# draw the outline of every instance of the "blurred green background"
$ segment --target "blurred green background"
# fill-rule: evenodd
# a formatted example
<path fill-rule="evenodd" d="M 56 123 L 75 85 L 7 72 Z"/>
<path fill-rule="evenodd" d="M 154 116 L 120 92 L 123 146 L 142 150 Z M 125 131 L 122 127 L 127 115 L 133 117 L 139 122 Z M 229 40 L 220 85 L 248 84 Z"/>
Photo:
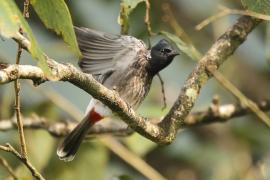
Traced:
<path fill-rule="evenodd" d="M 251 115 L 233 119 L 225 123 L 219 123 L 182 130 L 172 144 L 167 146 L 159 146 L 135 133 L 129 137 L 118 139 L 131 151 L 137 154 L 165 177 L 169 179 L 197 180 L 202 179 L 209 180 L 251 180 L 270 179 L 270 130 L 255 117 Z M 96 180 L 103 179 L 116 179 L 124 175 L 134 179 L 146 179 L 146 178 L 105 147 L 98 139 L 83 144 L 75 159 L 68 164 L 58 160 L 55 152 L 59 139 L 51 136 L 43 130 L 26 130 L 26 138 L 30 159 L 36 167 L 47 179 L 68 180 L 75 179 L 79 180 L 90 179 Z M 171 5 L 172 12 L 180 25 L 187 33 L 196 47 L 202 52 L 206 52 L 218 36 L 222 34 L 227 28 L 235 22 L 237 16 L 226 16 L 216 21 L 200 31 L 196 31 L 194 27 L 204 19 L 218 12 L 219 5 L 237 9 L 243 9 L 240 1 L 228 0 L 151 0 L 151 15 L 152 30 L 156 32 L 164 30 L 174 33 L 167 24 L 163 9 L 165 1 Z M 221 68 L 224 75 L 234 83 L 246 96 L 256 101 L 269 98 L 270 81 L 269 52 L 270 28 L 269 23 L 264 22 L 249 35 L 247 40 Z M 68 83 L 60 82 L 48 82 L 34 88 L 26 81 L 22 79 L 22 115 L 29 115 L 33 112 L 41 116 L 48 117 L 51 122 L 63 120 L 74 120 L 69 115 L 51 102 L 47 97 L 39 92 L 43 89 L 50 89 L 59 93 L 71 102 L 83 112 L 91 97 L 83 91 Z M 161 87 L 157 77 L 154 81 L 150 93 L 138 111 L 142 115 L 148 117 L 163 117 L 177 97 L 185 80 L 197 63 L 186 56 L 182 55 L 177 57 L 171 65 L 161 72 L 165 85 L 165 89 L 168 106 L 166 110 L 162 111 L 162 100 Z M 120 27 L 117 22 L 120 6 L 120 1 L 114 0 L 77 0 L 75 1 L 66 1 L 70 10 L 74 25 L 87 27 L 106 32 L 120 34 Z M 40 45 L 49 56 L 61 62 L 67 62 L 77 65 L 77 60 L 65 43 L 51 31 L 47 30 L 39 20 L 34 11 L 30 8 L 30 24 Z M 223 103 L 237 103 L 236 99 L 212 78 L 203 88 L 194 108 L 193 111 L 206 109 L 210 104 L 214 95 L 218 95 Z M 13 83 L 0 86 L 0 119 L 7 119 L 14 115 L 14 100 Z M 130 34 L 147 42 L 147 32 L 144 22 L 145 6 L 142 2 L 131 15 L 130 22 Z M 16 54 L 17 44 L 11 40 L 0 40 L 0 60 L 10 63 L 14 63 Z M 16 170 L 19 176 L 25 179 L 33 179 L 26 168 L 11 155 L 0 151 L 0 156 L 6 158 Z M 0 132 L 0 144 L 8 142 L 18 147 L 18 133 L 14 130 L 7 132 Z M 27 53 L 23 53 L 21 64 L 33 64 L 34 62 Z M 0 179 L 7 177 L 7 173 L 0 165 Z M 158 36 L 150 38 L 153 44 L 159 40 L 162 36 Z M 22 1 L 17 1 L 18 6 L 22 7 Z"/>

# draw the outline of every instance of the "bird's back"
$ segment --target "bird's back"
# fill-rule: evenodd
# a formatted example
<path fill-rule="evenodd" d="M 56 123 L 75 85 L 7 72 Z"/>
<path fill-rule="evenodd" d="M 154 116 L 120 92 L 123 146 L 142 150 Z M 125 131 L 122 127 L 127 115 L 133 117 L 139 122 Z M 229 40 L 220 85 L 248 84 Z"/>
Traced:
<path fill-rule="evenodd" d="M 146 68 L 150 54 L 149 50 L 147 50 L 146 45 L 141 41 L 133 37 L 129 36 L 114 35 L 93 30 L 86 28 L 79 28 L 75 27 L 75 30 L 79 46 L 83 56 L 79 63 L 79 65 L 83 72 L 90 73 L 100 82 L 110 89 L 117 91 L 122 98 L 134 108 L 138 106 L 147 94 L 149 90 L 152 79 L 152 77 L 148 75 Z"/>

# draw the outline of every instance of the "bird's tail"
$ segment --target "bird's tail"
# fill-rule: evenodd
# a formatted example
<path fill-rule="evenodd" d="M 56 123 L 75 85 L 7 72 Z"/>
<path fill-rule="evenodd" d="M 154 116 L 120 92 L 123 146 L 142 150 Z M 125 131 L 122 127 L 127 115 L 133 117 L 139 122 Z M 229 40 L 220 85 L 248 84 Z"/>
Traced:
<path fill-rule="evenodd" d="M 72 161 L 75 156 L 76 153 L 79 148 L 80 145 L 88 131 L 95 123 L 95 122 L 89 120 L 89 116 L 86 116 L 71 132 L 67 135 L 62 143 L 58 146 L 57 150 L 57 154 L 60 160 L 68 161 Z"/>

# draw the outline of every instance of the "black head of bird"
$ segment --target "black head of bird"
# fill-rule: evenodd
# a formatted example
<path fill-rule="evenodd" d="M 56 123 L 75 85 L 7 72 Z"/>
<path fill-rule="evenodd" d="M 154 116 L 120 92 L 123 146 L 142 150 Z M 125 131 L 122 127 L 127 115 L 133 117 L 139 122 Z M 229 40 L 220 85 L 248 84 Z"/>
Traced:
<path fill-rule="evenodd" d="M 156 45 L 151 48 L 151 53 L 150 66 L 149 71 L 154 75 L 164 68 L 170 64 L 175 56 L 179 55 L 179 53 L 175 50 L 174 49 L 167 40 L 163 39 L 156 44 Z"/>

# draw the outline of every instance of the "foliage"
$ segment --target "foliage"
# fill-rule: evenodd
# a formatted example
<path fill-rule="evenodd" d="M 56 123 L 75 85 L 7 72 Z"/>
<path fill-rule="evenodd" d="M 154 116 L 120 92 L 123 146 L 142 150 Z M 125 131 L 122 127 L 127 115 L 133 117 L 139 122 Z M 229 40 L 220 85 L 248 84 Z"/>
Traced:
<path fill-rule="evenodd" d="M 118 22 L 121 27 L 121 34 L 126 34 L 128 33 L 129 25 L 129 17 L 131 13 L 136 7 L 139 3 L 143 2 L 145 0 L 121 0 L 120 9 L 120 13 L 118 17 Z"/>
<path fill-rule="evenodd" d="M 193 60 L 198 61 L 201 57 L 202 56 L 195 47 L 191 44 L 186 42 L 179 37 L 171 33 L 163 31 L 160 32 L 160 33 L 165 36 L 173 42 L 174 42 L 179 50 L 188 56 Z"/>
<path fill-rule="evenodd" d="M 42 50 L 41 49 L 34 36 L 31 29 L 26 21 L 23 17 L 20 11 L 17 7 L 13 0 L 8 0 L 10 1 L 0 1 L 0 10 L 1 8 L 0 15 L 0 32 L 4 37 L 11 38 L 18 36 L 19 31 L 20 27 L 22 30 L 26 35 L 29 39 L 31 44 L 29 50 L 33 57 L 37 59 L 41 68 L 47 72 L 48 72 L 48 69 L 45 57 Z"/>
<path fill-rule="evenodd" d="M 62 36 L 64 40 L 70 47 L 76 55 L 80 56 L 80 52 L 78 46 L 73 28 L 73 26 L 71 16 L 67 6 L 64 0 L 48 0 L 44 1 L 36 0 L 30 0 L 31 4 L 38 15 L 47 28 L 51 29 L 57 33 L 57 34 Z"/>
<path fill-rule="evenodd" d="M 266 15 L 270 15 L 270 1 L 268 0 L 255 0 L 257 1 L 251 0 L 241 0 L 241 1 L 244 6 L 245 7 L 249 10 L 259 13 L 266 14 Z"/>
<path fill-rule="evenodd" d="M 73 51 L 80 57 L 80 53 L 76 39 L 69 11 L 64 1 L 60 0 L 55 1 L 53 0 L 45 1 L 41 1 L 31 0 L 31 3 L 42 21 L 47 27 L 53 30 L 58 34 L 62 35 L 64 40 L 68 43 Z M 40 67 L 49 75 L 49 70 L 47 66 L 46 59 L 42 50 L 38 44 L 33 34 L 31 29 L 26 21 L 23 17 L 22 14 L 16 5 L 13 0 L 8 1 L 0 1 L 0 34 L 7 38 L 12 38 L 18 35 L 20 27 L 23 33 L 28 37 L 31 44 L 29 49 L 28 49 L 32 56 L 38 60 Z"/>

